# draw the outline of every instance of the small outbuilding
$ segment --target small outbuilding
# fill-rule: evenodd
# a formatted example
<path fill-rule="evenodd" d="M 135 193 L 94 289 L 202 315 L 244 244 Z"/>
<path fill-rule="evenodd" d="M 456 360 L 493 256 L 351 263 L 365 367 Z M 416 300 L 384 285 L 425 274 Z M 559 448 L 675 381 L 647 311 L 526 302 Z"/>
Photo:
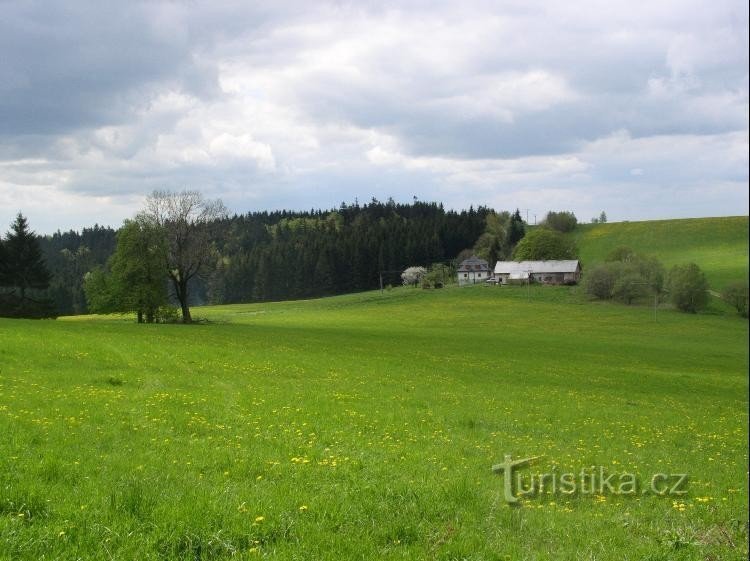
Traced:
<path fill-rule="evenodd" d="M 475 256 L 473 256 L 460 263 L 457 273 L 459 286 L 482 283 L 486 282 L 491 277 L 491 273 L 488 262 Z"/>
<path fill-rule="evenodd" d="M 499 284 L 507 284 L 515 282 L 536 282 L 544 284 L 575 284 L 580 280 L 581 270 L 580 262 L 576 260 L 550 260 L 546 261 L 498 261 L 495 266 L 493 279 Z"/>

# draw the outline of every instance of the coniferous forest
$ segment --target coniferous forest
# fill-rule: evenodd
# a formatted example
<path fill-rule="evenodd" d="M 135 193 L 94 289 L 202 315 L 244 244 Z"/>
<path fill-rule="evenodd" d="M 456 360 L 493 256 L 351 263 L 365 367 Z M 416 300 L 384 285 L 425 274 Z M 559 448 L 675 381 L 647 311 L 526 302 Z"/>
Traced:
<path fill-rule="evenodd" d="M 214 225 L 215 260 L 204 275 L 193 280 L 191 292 L 192 304 L 283 300 L 336 294 L 379 288 L 381 270 L 386 284 L 400 284 L 399 272 L 410 266 L 455 260 L 463 250 L 472 248 L 485 231 L 487 215 L 494 212 L 485 206 L 461 211 L 446 210 L 440 203 L 415 201 L 409 204 L 373 200 L 366 204 L 342 204 L 338 209 L 330 210 L 252 212 L 227 218 Z M 79 231 L 60 232 L 40 238 L 40 245 L 51 276 L 47 296 L 54 302 L 59 315 L 87 313 L 88 309 L 83 287 L 85 274 L 99 267 L 104 267 L 117 246 L 117 230 L 96 225 Z"/>

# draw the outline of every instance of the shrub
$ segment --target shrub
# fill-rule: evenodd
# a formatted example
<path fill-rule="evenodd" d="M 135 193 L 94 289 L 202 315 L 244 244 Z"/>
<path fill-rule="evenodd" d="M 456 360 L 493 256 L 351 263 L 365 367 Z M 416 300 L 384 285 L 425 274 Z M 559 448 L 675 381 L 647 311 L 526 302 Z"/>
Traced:
<path fill-rule="evenodd" d="M 417 286 L 425 275 L 427 271 L 424 267 L 417 266 L 413 266 L 406 269 L 401 275 L 402 280 L 404 285 Z"/>
<path fill-rule="evenodd" d="M 448 265 L 440 263 L 434 263 L 425 276 L 425 280 L 429 281 L 435 288 L 439 288 L 447 284 L 456 282 L 456 269 Z"/>
<path fill-rule="evenodd" d="M 656 258 L 637 256 L 630 248 L 621 247 L 610 253 L 607 262 L 595 266 L 584 275 L 583 283 L 586 294 L 593 298 L 604 299 L 614 299 L 627 304 L 632 304 L 637 301 L 646 298 L 650 293 L 657 296 L 662 293 L 664 281 L 664 267 Z"/>
<path fill-rule="evenodd" d="M 736 309 L 739 315 L 746 318 L 748 317 L 748 282 L 736 281 L 726 286 L 722 292 L 721 295 L 724 300 Z"/>
<path fill-rule="evenodd" d="M 616 279 L 612 291 L 613 298 L 621 302 L 629 305 L 638 300 L 648 295 L 648 288 L 643 278 L 637 271 L 632 268 L 625 268 L 622 272 Z"/>
<path fill-rule="evenodd" d="M 585 293 L 591 297 L 604 300 L 612 299 L 614 286 L 617 279 L 617 272 L 614 267 L 609 264 L 601 264 L 592 268 L 584 274 L 583 283 Z"/>
<path fill-rule="evenodd" d="M 704 274 L 696 264 L 691 263 L 684 265 L 677 265 L 672 268 L 669 274 L 668 283 L 668 289 L 670 293 L 670 300 L 679 310 L 691 313 L 695 313 L 700 310 L 706 307 L 708 300 L 708 284 Z"/>

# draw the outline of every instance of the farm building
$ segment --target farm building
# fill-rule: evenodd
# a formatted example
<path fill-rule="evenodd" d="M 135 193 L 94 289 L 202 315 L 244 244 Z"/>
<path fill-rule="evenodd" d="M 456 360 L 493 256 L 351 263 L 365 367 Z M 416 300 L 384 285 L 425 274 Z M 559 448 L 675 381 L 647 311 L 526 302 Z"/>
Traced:
<path fill-rule="evenodd" d="M 549 260 L 547 261 L 498 261 L 495 266 L 493 279 L 499 284 L 507 284 L 511 282 L 525 282 L 529 280 L 545 284 L 571 284 L 579 282 L 581 271 L 580 261 L 576 260 Z"/>
<path fill-rule="evenodd" d="M 486 281 L 491 275 L 488 262 L 475 256 L 473 256 L 461 262 L 457 271 L 458 277 L 458 285 L 464 285 L 482 283 Z"/>

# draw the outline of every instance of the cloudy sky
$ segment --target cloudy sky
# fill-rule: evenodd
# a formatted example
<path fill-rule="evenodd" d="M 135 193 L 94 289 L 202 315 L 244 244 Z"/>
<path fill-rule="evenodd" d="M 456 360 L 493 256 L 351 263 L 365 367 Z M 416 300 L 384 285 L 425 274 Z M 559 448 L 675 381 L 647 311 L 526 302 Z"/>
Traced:
<path fill-rule="evenodd" d="M 221 197 L 231 210 L 329 208 L 355 199 L 438 200 L 455 209 L 484 203 L 499 209 L 529 209 L 530 220 L 550 209 L 571 209 L 584 221 L 604 210 L 614 220 L 748 214 L 748 5 L 740 0 L 673 1 L 477 2 L 259 2 L 215 0 L 211 2 L 0 1 L 0 229 L 21 209 L 39 233 L 98 223 L 116 225 L 139 209 L 144 196 L 155 188 L 199 189 L 211 197 Z"/>

